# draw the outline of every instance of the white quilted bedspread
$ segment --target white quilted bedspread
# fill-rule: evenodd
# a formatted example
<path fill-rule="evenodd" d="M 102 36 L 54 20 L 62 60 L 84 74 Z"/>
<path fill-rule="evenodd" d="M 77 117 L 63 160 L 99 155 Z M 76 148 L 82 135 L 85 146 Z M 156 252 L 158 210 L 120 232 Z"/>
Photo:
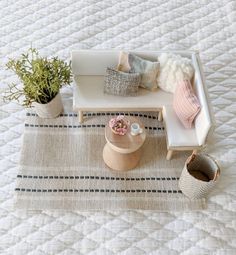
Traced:
<path fill-rule="evenodd" d="M 50 211 L 36 212 L 14 211 L 13 205 L 14 188 L 22 139 L 25 110 L 15 103 L 4 104 L 1 100 L 0 141 L 0 254 L 29 254 L 33 255 L 64 254 L 170 254 L 236 254 L 236 176 L 235 172 L 236 146 L 235 136 L 236 116 L 236 90 L 236 2 L 232 0 L 179 0 L 175 1 L 165 0 L 107 0 L 103 1 L 95 0 L 81 1 L 67 0 L 30 0 L 0 0 L 0 65 L 4 65 L 9 57 L 17 56 L 32 45 L 45 55 L 58 55 L 69 60 L 70 50 L 86 48 L 108 49 L 112 48 L 123 49 L 190 49 L 199 50 L 204 66 L 206 80 L 216 119 L 215 133 L 206 150 L 218 159 L 222 168 L 221 180 L 217 188 L 209 198 L 210 209 L 203 211 L 190 213 L 135 211 L 56 212 Z M 17 78 L 1 67 L 0 74 L 1 92 L 7 84 Z M 65 101 L 72 97 L 72 89 L 68 88 L 63 90 Z"/>

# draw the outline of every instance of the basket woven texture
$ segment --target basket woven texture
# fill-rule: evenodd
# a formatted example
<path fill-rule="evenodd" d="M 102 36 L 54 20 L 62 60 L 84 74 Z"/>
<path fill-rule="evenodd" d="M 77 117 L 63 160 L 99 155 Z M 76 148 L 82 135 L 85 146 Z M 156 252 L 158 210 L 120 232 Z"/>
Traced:
<path fill-rule="evenodd" d="M 179 187 L 184 194 L 188 197 L 192 199 L 205 197 L 212 189 L 216 185 L 220 172 L 219 166 L 214 159 L 210 156 L 206 154 L 196 154 L 198 155 L 192 154 L 187 160 L 184 166 L 179 182 Z"/>

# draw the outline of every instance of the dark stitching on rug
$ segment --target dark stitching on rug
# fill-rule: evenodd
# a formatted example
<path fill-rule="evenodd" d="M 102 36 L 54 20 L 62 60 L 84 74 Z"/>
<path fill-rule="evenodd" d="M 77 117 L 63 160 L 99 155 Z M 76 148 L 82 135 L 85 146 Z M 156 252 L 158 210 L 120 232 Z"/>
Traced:
<path fill-rule="evenodd" d="M 50 128 L 85 128 L 90 127 L 88 128 L 95 127 L 105 128 L 105 125 L 104 124 L 90 125 L 72 125 L 74 126 L 70 125 L 45 125 L 31 124 L 25 123 L 25 127 L 38 127 L 45 128 L 43 127 Z"/>
<path fill-rule="evenodd" d="M 96 127 L 101 128 L 105 128 L 105 125 L 104 124 L 100 124 L 84 125 L 85 124 L 81 125 L 72 125 L 74 126 L 70 125 L 45 125 L 31 124 L 25 123 L 25 127 L 33 127 L 50 128 L 94 128 Z M 145 129 L 148 130 L 165 130 L 165 128 L 163 127 L 147 127 L 146 125 Z"/>
<path fill-rule="evenodd" d="M 147 189 L 149 190 L 141 189 L 143 190 L 139 189 L 125 190 L 124 189 L 120 190 L 110 189 L 36 189 L 31 189 L 19 188 L 15 188 L 15 191 L 30 192 L 44 192 L 42 193 L 51 192 L 55 192 L 53 193 L 62 192 L 68 193 L 75 192 L 79 192 L 83 193 L 83 192 L 87 193 L 90 192 L 107 193 L 111 193 L 109 192 L 115 193 L 113 192 L 122 193 L 162 193 L 182 193 L 181 190 L 157 190 Z"/>
<path fill-rule="evenodd" d="M 86 179 L 109 180 L 113 180 L 132 181 L 137 181 L 154 180 L 168 180 L 166 181 L 175 180 L 179 180 L 179 177 L 139 177 L 112 177 L 94 176 L 41 176 L 23 175 L 17 175 L 17 178 L 30 179 L 32 178 L 37 179 Z"/>
<path fill-rule="evenodd" d="M 120 115 L 130 116 L 143 117 L 151 119 L 158 119 L 158 117 L 152 115 L 148 115 L 140 113 L 132 113 L 116 112 L 107 112 L 105 113 L 84 113 L 83 116 L 89 116 L 87 117 L 94 116 L 116 116 L 122 114 Z M 76 113 L 69 113 L 67 114 L 61 114 L 58 116 L 63 117 L 78 117 L 78 114 Z M 26 116 L 39 116 L 35 113 L 26 113 Z"/>

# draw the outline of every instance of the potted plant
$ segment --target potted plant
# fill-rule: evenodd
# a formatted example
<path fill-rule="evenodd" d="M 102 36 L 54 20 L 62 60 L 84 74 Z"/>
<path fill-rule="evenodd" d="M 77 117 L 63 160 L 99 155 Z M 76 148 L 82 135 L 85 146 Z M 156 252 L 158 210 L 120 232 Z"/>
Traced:
<path fill-rule="evenodd" d="M 38 52 L 36 49 L 30 48 L 26 54 L 22 54 L 19 59 L 10 59 L 8 63 L 6 64 L 7 68 L 15 72 L 23 84 L 22 88 L 15 85 L 17 84 L 9 84 L 9 91 L 6 92 L 5 98 L 7 100 L 18 100 L 24 95 L 24 99 L 21 105 L 28 107 L 34 106 L 37 114 L 43 118 L 53 118 L 59 115 L 63 111 L 63 106 L 60 94 L 60 88 L 64 85 L 69 85 L 72 80 L 71 63 L 68 64 L 57 57 L 54 57 L 50 59 L 45 57 L 40 57 Z"/>

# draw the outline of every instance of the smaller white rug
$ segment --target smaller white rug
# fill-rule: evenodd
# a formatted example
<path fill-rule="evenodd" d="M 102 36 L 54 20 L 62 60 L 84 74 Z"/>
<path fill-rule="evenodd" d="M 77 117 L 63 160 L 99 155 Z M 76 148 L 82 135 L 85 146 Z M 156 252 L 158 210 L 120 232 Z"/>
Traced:
<path fill-rule="evenodd" d="M 183 195 L 179 189 L 178 182 L 185 161 L 189 153 L 177 153 L 171 161 L 166 161 L 166 146 L 163 126 L 157 119 L 157 113 L 142 113 L 137 116 L 146 126 L 147 138 L 143 148 L 142 158 L 138 166 L 133 170 L 125 172 L 112 171 L 103 163 L 102 153 L 105 143 L 104 128 L 108 121 L 115 113 L 96 113 L 86 114 L 86 121 L 81 125 L 78 121 L 77 113 L 63 114 L 56 119 L 40 119 L 33 113 L 28 113 L 26 120 L 20 167 L 17 177 L 15 204 L 17 208 L 41 210 L 49 209 L 84 210 L 121 209 L 139 209 L 165 211 L 197 210 L 205 208 L 205 199 L 190 200 Z"/>

